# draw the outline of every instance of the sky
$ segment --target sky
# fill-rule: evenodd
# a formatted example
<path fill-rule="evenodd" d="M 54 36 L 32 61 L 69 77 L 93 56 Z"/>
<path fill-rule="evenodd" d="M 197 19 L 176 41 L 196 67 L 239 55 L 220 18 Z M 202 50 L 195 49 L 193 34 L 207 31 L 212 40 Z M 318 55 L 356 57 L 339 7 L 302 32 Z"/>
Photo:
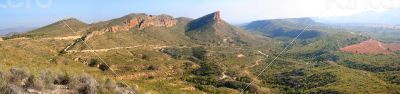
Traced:
<path fill-rule="evenodd" d="M 325 17 L 342 16 L 355 14 L 368 11 L 384 11 L 399 7 L 400 0 L 0 0 L 0 29 L 20 27 L 40 27 L 57 21 L 66 18 L 73 17 L 78 19 L 87 23 L 92 23 L 111 19 L 121 17 L 130 13 L 145 13 L 154 15 L 163 14 L 167 14 L 176 17 L 185 17 L 196 18 L 217 11 L 221 11 L 221 15 L 224 20 L 233 24 L 239 24 L 257 20 L 283 18 L 308 17 Z"/>

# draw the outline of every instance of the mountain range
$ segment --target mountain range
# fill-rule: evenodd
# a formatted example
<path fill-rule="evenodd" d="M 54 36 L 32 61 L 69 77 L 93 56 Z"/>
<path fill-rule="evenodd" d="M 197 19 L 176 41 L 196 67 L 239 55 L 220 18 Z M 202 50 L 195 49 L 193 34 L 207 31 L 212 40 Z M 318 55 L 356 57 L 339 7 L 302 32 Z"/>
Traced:
<path fill-rule="evenodd" d="M 399 15 L 400 9 L 398 8 L 394 8 L 396 9 L 389 9 L 385 11 L 382 12 L 368 11 L 357 14 L 347 16 L 329 17 L 320 18 L 316 18 L 319 22 L 330 23 L 356 23 L 361 24 L 359 23 L 366 24 L 400 24 L 397 20 L 399 20 L 400 14 Z"/>
<path fill-rule="evenodd" d="M 222 13 L 217 11 L 195 19 L 183 17 L 175 18 L 166 14 L 158 15 L 151 15 L 143 13 L 133 13 L 122 17 L 100 22 L 88 24 L 73 18 L 69 18 L 58 21 L 46 26 L 23 33 L 3 37 L 0 41 L 0 87 L 0 93 L 42 93 L 125 94 L 133 93 L 176 94 L 184 93 L 193 94 L 213 93 L 232 94 L 278 94 L 282 93 L 297 94 L 303 93 L 310 94 L 319 94 L 323 93 L 334 94 L 359 93 L 399 93 L 399 56 L 398 45 L 381 42 L 373 37 L 359 33 L 364 32 L 365 27 L 337 28 L 333 25 L 321 23 L 310 18 L 301 18 L 258 20 L 239 26 L 232 25 L 221 18 Z M 383 54 L 374 50 L 368 49 L 377 49 L 384 52 Z"/>

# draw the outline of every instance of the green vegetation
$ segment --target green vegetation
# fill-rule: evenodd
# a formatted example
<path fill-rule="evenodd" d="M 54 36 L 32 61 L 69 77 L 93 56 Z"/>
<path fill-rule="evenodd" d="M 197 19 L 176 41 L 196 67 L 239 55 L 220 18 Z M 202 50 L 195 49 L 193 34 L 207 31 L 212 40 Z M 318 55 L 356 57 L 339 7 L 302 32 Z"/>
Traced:
<path fill-rule="evenodd" d="M 43 71 L 39 74 L 31 74 L 24 70 L 15 68 L 11 68 L 8 72 L 1 72 L 0 79 L 0 93 L 5 94 L 15 94 L 25 92 L 35 93 L 40 92 L 47 93 L 60 91 L 64 93 L 74 93 L 93 94 L 98 92 L 101 93 L 119 92 L 121 93 L 126 91 L 116 89 L 116 88 L 122 88 L 115 83 L 117 82 L 107 79 L 105 83 L 99 83 L 96 79 L 89 75 L 85 74 L 77 75 L 73 74 L 73 75 L 66 73 L 57 73 L 49 71 Z"/>
<path fill-rule="evenodd" d="M 310 89 L 319 87 L 332 83 L 336 82 L 337 79 L 335 74 L 328 72 L 317 74 L 307 75 L 304 71 L 304 69 L 297 69 L 292 71 L 279 74 L 275 77 L 275 80 L 270 83 L 276 84 L 281 88 L 287 93 L 305 93 Z"/>
<path fill-rule="evenodd" d="M 249 94 L 287 93 L 292 94 L 319 94 L 323 93 L 336 94 L 358 93 L 367 94 L 400 93 L 399 53 L 375 55 L 343 53 L 338 51 L 341 47 L 361 42 L 371 37 L 362 35 L 352 34 L 350 30 L 344 30 L 336 28 L 331 28 L 307 18 L 268 20 L 258 21 L 249 24 L 243 28 L 253 31 L 253 33 L 231 25 L 219 18 L 219 14 L 214 13 L 197 19 L 178 18 L 175 25 L 168 27 L 155 25 L 140 29 L 120 27 L 120 31 L 110 32 L 113 26 L 126 26 L 132 18 L 147 16 L 143 14 L 131 14 L 120 18 L 88 25 L 75 19 L 68 19 L 64 21 L 78 33 L 70 32 L 62 21 L 47 26 L 30 32 L 9 37 L 0 43 L 0 93 L 50 92 L 56 90 L 67 90 L 72 93 L 85 93 L 114 94 L 126 93 L 130 87 L 138 93 L 167 94 L 175 94 L 186 93 L 190 94 L 209 93 L 236 94 L 242 92 Z M 72 36 L 83 36 L 84 41 L 78 40 L 58 40 L 45 38 Z M 309 24 L 316 24 L 306 30 L 294 43 L 290 44 L 292 38 L 296 37 Z M 67 51 L 61 51 L 72 43 L 75 44 Z M 269 67 L 258 77 L 258 74 L 267 66 Z M 285 52 L 279 53 L 288 46 Z M 165 15 L 155 19 L 162 19 Z M 29 39 L 15 39 L 25 37 Z M 146 25 L 141 22 L 139 26 Z"/>

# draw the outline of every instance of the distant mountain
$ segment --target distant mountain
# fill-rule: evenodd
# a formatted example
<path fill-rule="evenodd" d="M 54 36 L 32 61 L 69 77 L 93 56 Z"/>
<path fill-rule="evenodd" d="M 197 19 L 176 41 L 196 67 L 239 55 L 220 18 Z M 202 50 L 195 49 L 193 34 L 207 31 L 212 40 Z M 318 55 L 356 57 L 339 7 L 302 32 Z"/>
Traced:
<path fill-rule="evenodd" d="M 53 37 L 61 37 L 70 36 L 74 36 L 82 34 L 88 26 L 89 25 L 85 23 L 74 18 L 69 18 L 51 24 L 25 33 L 19 34 L 14 35 L 7 38 L 23 37 L 32 38 L 36 38 Z M 64 23 L 68 23 L 68 25 L 66 24 Z M 73 31 L 69 30 L 72 29 Z"/>
<path fill-rule="evenodd" d="M 251 22 L 243 27 L 248 30 L 251 31 L 260 32 L 270 37 L 288 37 L 292 38 L 295 37 L 302 31 L 307 27 L 312 25 L 314 26 L 319 23 L 316 22 L 310 18 L 291 18 L 287 19 L 280 19 L 264 20 L 260 20 Z M 298 38 L 304 39 L 317 37 L 321 35 L 323 33 L 314 30 L 310 30 L 308 29 Z"/>
<path fill-rule="evenodd" d="M 355 23 L 374 24 L 400 24 L 399 19 L 400 21 L 400 8 L 396 9 L 393 9 L 382 12 L 377 12 L 371 11 L 363 12 L 358 14 L 347 16 L 332 17 L 322 18 L 317 18 L 315 19 L 319 22 L 328 23 Z"/>
<path fill-rule="evenodd" d="M 29 31 L 35 29 L 34 27 L 16 27 L 14 28 L 10 28 L 0 29 L 0 36 L 8 36 L 21 33 Z"/>

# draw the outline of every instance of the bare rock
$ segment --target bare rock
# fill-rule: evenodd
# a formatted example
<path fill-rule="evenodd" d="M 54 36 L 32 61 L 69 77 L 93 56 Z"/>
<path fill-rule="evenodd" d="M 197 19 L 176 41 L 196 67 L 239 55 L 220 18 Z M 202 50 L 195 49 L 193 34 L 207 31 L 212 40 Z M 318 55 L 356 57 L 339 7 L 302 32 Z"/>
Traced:
<path fill-rule="evenodd" d="M 167 15 L 159 15 L 155 16 L 151 15 L 143 15 L 145 16 L 141 16 L 130 18 L 130 19 L 125 21 L 123 25 L 118 25 L 112 26 L 106 31 L 112 32 L 123 31 L 127 31 L 131 29 L 137 29 L 142 30 L 149 27 L 170 27 L 176 25 L 177 21 L 172 17 Z"/>
<path fill-rule="evenodd" d="M 237 57 L 240 58 L 244 57 L 246 56 L 242 54 L 238 54 Z"/>
<path fill-rule="evenodd" d="M 161 15 L 159 16 L 149 16 L 144 19 L 140 25 L 139 23 L 139 29 L 141 30 L 145 28 L 153 26 L 156 27 L 170 27 L 176 25 L 176 20 L 170 16 L 165 15 Z"/>

